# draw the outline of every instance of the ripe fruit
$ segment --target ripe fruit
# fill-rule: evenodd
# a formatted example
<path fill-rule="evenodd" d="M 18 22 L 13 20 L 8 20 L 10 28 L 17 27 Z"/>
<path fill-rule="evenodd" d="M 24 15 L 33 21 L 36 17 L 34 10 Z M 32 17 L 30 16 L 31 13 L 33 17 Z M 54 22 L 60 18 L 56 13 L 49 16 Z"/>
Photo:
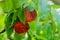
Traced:
<path fill-rule="evenodd" d="M 34 10 L 31 12 L 32 20 L 35 20 L 37 15 L 36 11 Z"/>
<path fill-rule="evenodd" d="M 19 34 L 20 34 L 24 33 L 28 31 L 29 27 L 28 23 L 22 24 L 24 23 L 18 22 L 14 25 L 15 32 Z"/>
<path fill-rule="evenodd" d="M 31 12 L 28 11 L 28 7 L 25 8 L 26 18 L 26 22 L 30 22 L 36 19 L 37 14 L 35 10 L 34 10 Z"/>

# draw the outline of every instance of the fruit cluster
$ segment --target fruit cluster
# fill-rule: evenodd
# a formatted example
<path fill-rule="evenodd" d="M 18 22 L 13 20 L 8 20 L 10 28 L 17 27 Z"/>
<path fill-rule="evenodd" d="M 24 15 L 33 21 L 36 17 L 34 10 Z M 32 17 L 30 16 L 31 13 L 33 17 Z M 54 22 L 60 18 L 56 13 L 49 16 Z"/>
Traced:
<path fill-rule="evenodd" d="M 26 19 L 26 21 L 24 25 L 21 21 L 20 23 L 20 21 L 16 23 L 15 24 L 14 26 L 15 32 L 19 34 L 27 32 L 29 28 L 28 22 L 30 22 L 36 19 L 37 14 L 35 10 L 34 10 L 30 12 L 29 11 L 27 6 L 25 9 Z"/>

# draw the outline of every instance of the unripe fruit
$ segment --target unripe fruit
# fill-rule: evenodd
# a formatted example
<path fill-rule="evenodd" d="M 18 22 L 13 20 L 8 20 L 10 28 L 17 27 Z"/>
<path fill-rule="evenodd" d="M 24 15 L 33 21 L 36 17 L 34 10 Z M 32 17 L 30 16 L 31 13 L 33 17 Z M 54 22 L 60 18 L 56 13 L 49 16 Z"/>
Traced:
<path fill-rule="evenodd" d="M 28 7 L 25 8 L 26 18 L 26 22 L 30 22 L 36 19 L 37 14 L 35 10 L 34 10 L 31 12 L 28 11 Z"/>
<path fill-rule="evenodd" d="M 14 25 L 15 32 L 19 34 L 26 33 L 28 31 L 29 27 L 28 23 L 22 24 L 24 23 L 18 22 Z"/>

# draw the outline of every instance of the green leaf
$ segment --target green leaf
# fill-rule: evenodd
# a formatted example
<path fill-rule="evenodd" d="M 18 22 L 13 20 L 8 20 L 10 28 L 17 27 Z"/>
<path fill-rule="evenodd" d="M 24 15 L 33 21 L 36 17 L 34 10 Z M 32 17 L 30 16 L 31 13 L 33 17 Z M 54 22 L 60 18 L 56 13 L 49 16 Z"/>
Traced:
<path fill-rule="evenodd" d="M 9 28 L 10 28 L 15 24 L 17 18 L 18 21 L 17 16 L 16 18 L 17 14 L 16 16 L 17 12 L 16 14 L 15 12 L 12 18 L 11 24 Z"/>
<path fill-rule="evenodd" d="M 31 40 L 33 36 L 31 32 L 28 32 L 28 38 L 26 39 Z"/>
<path fill-rule="evenodd" d="M 20 4 L 20 0 L 12 0 L 13 6 L 14 9 L 19 8 Z"/>
<path fill-rule="evenodd" d="M 1 38 L 5 35 L 0 34 L 0 40 L 4 40 L 4 38 Z"/>
<path fill-rule="evenodd" d="M 36 19 L 35 21 L 29 22 L 30 29 L 35 32 L 36 30 Z"/>
<path fill-rule="evenodd" d="M 7 14 L 5 20 L 5 28 L 8 28 L 8 25 L 9 27 L 12 21 L 12 18 L 14 14 L 12 11 L 12 13 L 10 12 L 8 13 Z"/>
<path fill-rule="evenodd" d="M 29 11 L 33 11 L 35 8 L 35 6 L 33 2 L 30 2 L 28 5 L 28 7 Z"/>
<path fill-rule="evenodd" d="M 23 40 L 25 35 L 26 34 L 19 34 L 15 33 L 14 36 L 14 40 Z"/>
<path fill-rule="evenodd" d="M 3 7 L 3 2 L 0 2 L 0 7 Z"/>
<path fill-rule="evenodd" d="M 45 21 L 46 20 L 48 20 L 48 18 L 50 10 L 50 6 L 49 6 L 47 1 L 45 0 L 39 0 L 38 3 L 38 11 L 40 14 L 40 18 Z"/>
<path fill-rule="evenodd" d="M 4 13 L 5 11 L 8 12 L 12 9 L 13 9 L 12 0 L 3 0 L 3 4 L 4 2 L 3 7 Z"/>
<path fill-rule="evenodd" d="M 21 6 L 26 3 L 26 5 L 28 0 L 12 0 L 13 4 L 13 8 L 15 9 L 20 7 Z"/>
<path fill-rule="evenodd" d="M 10 40 L 11 36 L 12 32 L 13 34 L 13 27 L 11 27 L 11 29 L 6 30 L 7 38 L 9 38 Z"/>
<path fill-rule="evenodd" d="M 53 25 L 54 27 L 53 28 L 55 29 L 54 33 L 55 31 L 56 33 L 56 28 L 58 28 L 58 34 L 60 38 L 60 16 L 58 12 L 53 8 L 51 8 L 51 11 L 52 17 L 54 21 Z"/>
<path fill-rule="evenodd" d="M 32 0 L 33 3 L 36 10 L 37 12 L 38 10 L 38 1 L 40 0 L 34 1 L 36 0 Z"/>
<path fill-rule="evenodd" d="M 23 7 L 20 7 L 18 11 L 17 10 L 19 20 L 23 23 L 27 22 L 26 21 L 26 17 L 25 15 L 24 8 Z"/>
<path fill-rule="evenodd" d="M 51 24 L 50 23 L 46 23 L 43 27 L 43 29 L 42 27 L 44 37 L 47 37 L 45 38 L 51 40 L 53 38 L 53 34 L 51 33 L 53 33 L 53 29 Z M 48 36 L 49 36 L 49 37 L 48 38 Z"/>
<path fill-rule="evenodd" d="M 5 22 L 5 27 L 4 27 L 6 31 L 8 39 L 9 37 L 10 39 L 10 37 L 13 32 L 13 26 L 14 24 L 11 26 L 13 20 L 12 19 L 12 18 L 14 14 L 12 11 L 6 15 Z"/>

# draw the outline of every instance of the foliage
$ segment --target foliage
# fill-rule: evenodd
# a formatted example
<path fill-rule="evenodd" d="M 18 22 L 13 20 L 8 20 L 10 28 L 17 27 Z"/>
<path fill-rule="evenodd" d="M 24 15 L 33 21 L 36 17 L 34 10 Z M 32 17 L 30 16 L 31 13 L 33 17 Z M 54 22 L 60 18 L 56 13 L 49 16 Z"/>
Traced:
<path fill-rule="evenodd" d="M 56 10 L 55 9 L 59 8 L 59 5 L 49 5 L 47 0 L 4 0 L 0 2 L 0 7 L 1 7 L 0 11 L 1 11 L 1 10 L 2 8 L 2 12 L 1 12 L 0 13 L 1 13 L 0 18 L 0 33 L 1 31 L 1 30 L 5 28 L 6 32 L 2 34 L 0 34 L 0 40 L 6 40 L 8 39 L 13 40 L 60 40 L 60 16 Z M 30 22 L 28 22 L 30 29 L 29 28 L 28 32 L 21 34 L 17 34 L 14 29 L 14 24 L 18 21 L 20 21 L 24 24 L 26 21 L 26 19 L 25 10 L 24 10 L 26 6 L 28 6 L 28 10 L 31 11 L 35 9 L 37 13 L 37 16 L 35 20 Z M 17 17 L 18 17 L 18 18 L 17 19 Z M 20 20 L 18 20 L 18 19 L 19 19 Z M 6 38 L 7 38 L 7 39 L 6 39 Z"/>

